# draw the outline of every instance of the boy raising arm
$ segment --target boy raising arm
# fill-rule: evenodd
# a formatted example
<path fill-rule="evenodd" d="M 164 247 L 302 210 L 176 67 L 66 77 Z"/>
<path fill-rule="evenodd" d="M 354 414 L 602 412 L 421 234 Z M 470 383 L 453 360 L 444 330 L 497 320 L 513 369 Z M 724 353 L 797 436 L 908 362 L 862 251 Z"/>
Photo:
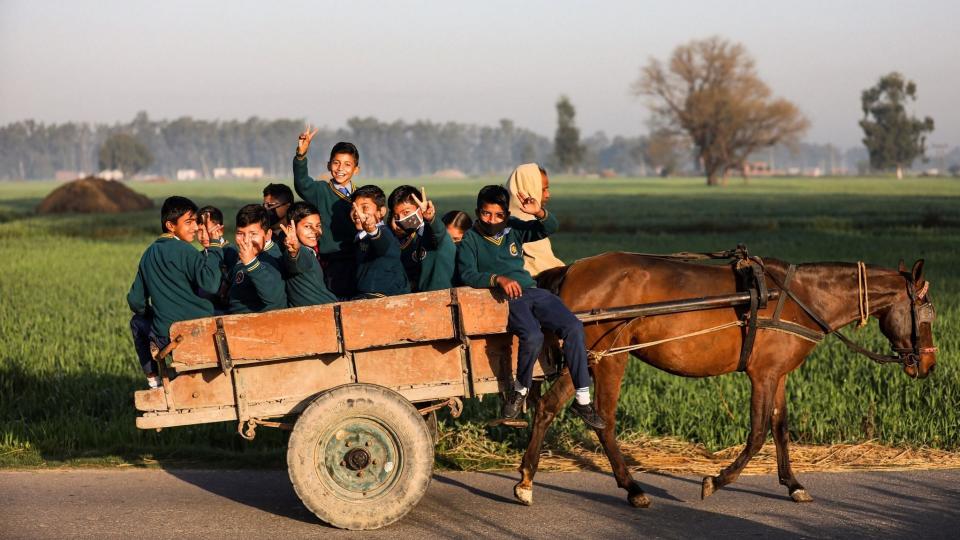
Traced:
<path fill-rule="evenodd" d="M 383 219 L 387 212 L 385 194 L 379 187 L 371 185 L 359 187 L 352 195 L 353 205 L 352 217 L 356 231 L 356 298 L 374 298 L 409 293 L 410 289 L 400 256 L 400 246 L 395 236 L 386 229 Z"/>
<path fill-rule="evenodd" d="M 517 375 L 503 405 L 502 415 L 506 418 L 515 418 L 521 410 L 532 381 L 533 366 L 542 349 L 544 338 L 541 327 L 554 332 L 563 342 L 563 354 L 576 390 L 576 399 L 569 409 L 593 429 L 604 429 L 604 423 L 591 405 L 589 390 L 591 379 L 588 368 L 582 323 L 569 310 L 558 297 L 547 291 L 536 287 L 536 283 L 524 267 L 523 242 L 541 240 L 558 229 L 558 221 L 542 207 L 535 198 L 518 192 L 524 211 L 536 217 L 531 221 L 524 221 L 511 217 L 508 211 L 510 193 L 502 186 L 490 185 L 483 188 L 477 196 L 476 221 L 471 229 L 464 234 L 457 253 L 457 262 L 461 277 L 467 285 L 477 288 L 501 288 L 508 297 L 509 307 L 508 329 L 517 335 L 519 341 Z"/>
<path fill-rule="evenodd" d="M 456 247 L 448 235 L 444 223 L 437 217 L 434 203 L 426 197 L 425 188 L 421 187 L 419 192 L 413 186 L 403 185 L 396 188 L 390 195 L 388 202 L 392 217 L 390 221 L 391 228 L 401 246 L 401 260 L 411 288 L 415 292 L 433 291 L 451 288 L 453 284 L 455 271 Z"/>
<path fill-rule="evenodd" d="M 323 271 L 317 259 L 316 251 L 322 234 L 321 218 L 316 208 L 312 204 L 302 201 L 292 204 L 287 215 L 290 224 L 281 224 L 285 234 L 283 261 L 286 293 L 289 307 L 298 307 L 337 302 L 336 298 L 325 285 Z"/>
<path fill-rule="evenodd" d="M 261 204 L 248 204 L 240 209 L 236 217 L 236 242 L 238 253 L 238 261 L 231 270 L 228 312 L 232 314 L 237 313 L 263 312 L 288 307 L 280 266 L 280 253 L 271 239 L 271 231 L 267 212 Z"/>

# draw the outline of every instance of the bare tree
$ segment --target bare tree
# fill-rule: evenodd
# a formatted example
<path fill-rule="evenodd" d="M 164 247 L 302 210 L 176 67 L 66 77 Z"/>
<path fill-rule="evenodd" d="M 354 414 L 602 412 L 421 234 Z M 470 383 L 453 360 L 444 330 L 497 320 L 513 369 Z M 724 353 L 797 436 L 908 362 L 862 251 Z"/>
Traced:
<path fill-rule="evenodd" d="M 636 95 L 649 97 L 653 120 L 664 128 L 686 133 L 694 145 L 709 185 L 718 185 L 729 170 L 741 168 L 749 155 L 758 149 L 781 143 L 795 143 L 810 124 L 795 105 L 783 98 L 774 98 L 769 88 L 757 75 L 754 62 L 743 46 L 715 36 L 704 40 L 690 42 L 675 49 L 666 65 L 653 57 L 642 70 L 640 79 L 634 84 L 633 90 Z"/>

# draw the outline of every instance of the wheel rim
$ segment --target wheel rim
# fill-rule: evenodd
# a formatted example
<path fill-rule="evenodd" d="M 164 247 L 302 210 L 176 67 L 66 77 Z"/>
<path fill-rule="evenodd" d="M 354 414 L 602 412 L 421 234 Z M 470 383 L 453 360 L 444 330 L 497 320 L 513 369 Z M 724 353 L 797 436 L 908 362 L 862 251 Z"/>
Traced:
<path fill-rule="evenodd" d="M 364 416 L 345 418 L 333 425 L 320 436 L 317 442 L 317 460 L 315 467 L 321 481 L 336 497 L 347 500 L 370 500 L 388 492 L 396 482 L 402 469 L 403 455 L 401 445 L 393 429 L 374 418 Z"/>

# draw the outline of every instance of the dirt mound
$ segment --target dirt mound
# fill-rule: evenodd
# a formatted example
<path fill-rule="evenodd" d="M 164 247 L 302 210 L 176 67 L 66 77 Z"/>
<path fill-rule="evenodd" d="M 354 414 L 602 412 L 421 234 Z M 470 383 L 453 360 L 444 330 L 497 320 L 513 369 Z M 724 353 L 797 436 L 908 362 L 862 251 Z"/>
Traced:
<path fill-rule="evenodd" d="M 55 189 L 38 205 L 37 210 L 38 214 L 89 213 L 117 213 L 144 210 L 153 208 L 153 202 L 147 197 L 134 191 L 121 182 L 89 176 L 65 184 Z"/>
<path fill-rule="evenodd" d="M 450 179 L 462 179 L 467 178 L 467 175 L 459 169 L 443 169 L 436 172 L 431 176 L 435 178 Z"/>

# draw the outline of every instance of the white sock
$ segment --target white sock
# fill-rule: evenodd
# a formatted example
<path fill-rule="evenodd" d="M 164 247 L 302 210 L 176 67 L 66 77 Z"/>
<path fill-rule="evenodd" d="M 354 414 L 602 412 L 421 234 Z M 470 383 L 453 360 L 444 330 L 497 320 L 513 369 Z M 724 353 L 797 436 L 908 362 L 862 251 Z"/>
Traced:
<path fill-rule="evenodd" d="M 576 389 L 576 394 L 575 398 L 577 403 L 580 405 L 587 405 L 591 403 L 590 396 L 589 387 L 585 387 Z"/>
<path fill-rule="evenodd" d="M 524 386 L 517 380 L 513 381 L 513 386 L 514 390 L 524 396 L 527 395 L 528 389 Z"/>

